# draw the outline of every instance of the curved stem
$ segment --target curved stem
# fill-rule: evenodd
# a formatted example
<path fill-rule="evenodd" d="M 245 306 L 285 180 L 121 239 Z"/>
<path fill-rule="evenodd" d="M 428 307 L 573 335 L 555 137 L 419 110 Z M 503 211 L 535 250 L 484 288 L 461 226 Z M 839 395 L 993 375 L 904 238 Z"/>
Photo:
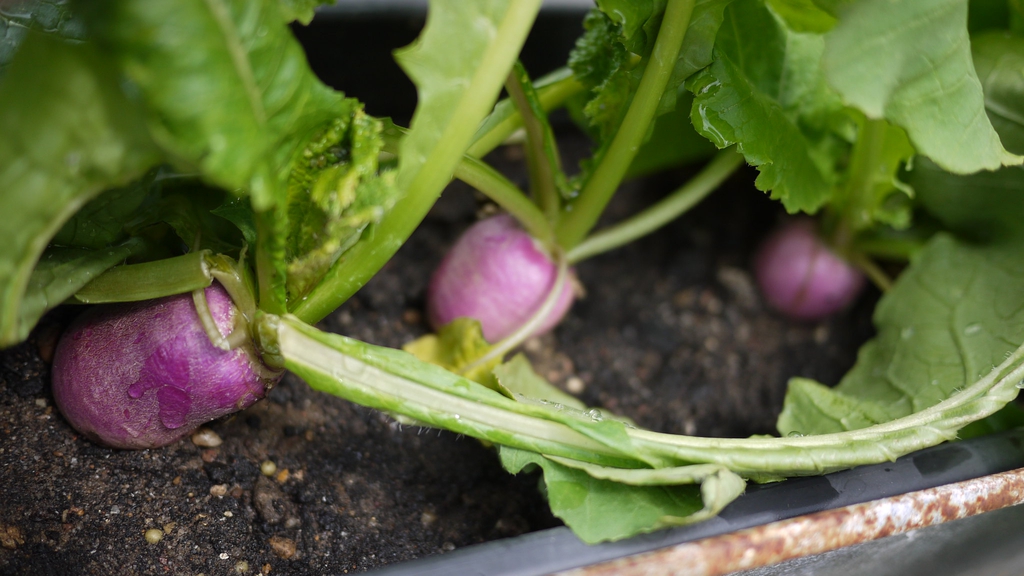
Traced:
<path fill-rule="evenodd" d="M 230 297 L 247 321 L 253 321 L 257 307 L 254 294 L 245 281 L 240 263 L 237 263 L 225 255 L 215 255 L 208 259 L 210 266 L 210 275 L 222 285 Z"/>
<path fill-rule="evenodd" d="M 556 222 L 559 216 L 561 207 L 561 197 L 556 185 L 555 174 L 561 169 L 557 154 L 551 159 L 544 148 L 550 143 L 553 150 L 557 150 L 553 145 L 553 137 L 542 111 L 538 112 L 531 105 L 531 97 L 538 108 L 536 92 L 529 83 L 529 79 L 521 64 L 517 62 L 504 85 L 521 118 L 526 135 L 526 158 L 530 181 L 530 187 L 534 202 L 538 205 L 552 224 Z"/>
<path fill-rule="evenodd" d="M 743 156 L 731 149 L 719 153 L 711 162 L 687 183 L 654 205 L 624 221 L 595 233 L 571 249 L 566 256 L 570 264 L 574 264 L 582 260 L 627 244 L 657 229 L 678 217 L 698 203 L 730 176 L 743 163 Z"/>
<path fill-rule="evenodd" d="M 1024 346 L 1021 346 L 983 378 L 965 389 L 930 407 L 907 416 L 869 427 L 828 434 L 775 438 L 702 438 L 667 434 L 638 429 L 626 429 L 637 448 L 647 447 L 659 450 L 671 447 L 670 452 L 674 457 L 723 464 L 740 473 L 766 469 L 763 463 L 785 452 L 785 463 L 776 461 L 775 468 L 780 475 L 800 475 L 813 474 L 887 459 L 892 460 L 901 455 L 955 438 L 957 430 L 969 423 L 993 414 L 1015 398 L 1019 392 L 1018 385 L 1024 377 Z"/>
<path fill-rule="evenodd" d="M 558 243 L 568 251 L 575 247 L 593 227 L 625 175 L 642 142 L 653 119 L 678 57 L 694 6 L 694 0 L 668 0 L 662 23 L 651 56 L 629 108 L 610 146 L 581 191 L 577 200 L 566 208 L 557 232 Z"/>
<path fill-rule="evenodd" d="M 241 265 L 225 255 L 214 255 L 206 258 L 210 276 L 219 282 L 228 294 L 238 313 L 235 314 L 231 332 L 226 336 L 222 335 L 210 310 L 204 287 L 191 291 L 196 311 L 207 336 L 214 345 L 223 350 L 229 350 L 248 345 L 250 338 L 249 328 L 256 315 L 255 296 L 244 280 L 241 270 Z"/>
<path fill-rule="evenodd" d="M 923 249 L 926 244 L 928 237 L 915 237 L 893 238 L 859 236 L 854 240 L 852 249 L 863 254 L 880 259 L 907 262 Z"/>
<path fill-rule="evenodd" d="M 500 173 L 482 161 L 466 156 L 456 167 L 454 176 L 486 195 L 493 201 L 516 218 L 527 232 L 546 246 L 552 246 L 554 234 L 551 226 L 543 213 L 519 188 Z"/>
<path fill-rule="evenodd" d="M 473 143 L 466 152 L 469 156 L 482 157 L 502 144 L 517 130 L 523 126 L 523 117 L 518 112 L 510 99 L 505 99 L 498 103 L 492 113 L 482 124 Z M 585 89 L 568 68 L 562 68 L 537 80 L 535 86 L 539 102 L 545 111 L 550 111 L 560 106 L 567 100 Z"/>
<path fill-rule="evenodd" d="M 195 309 L 201 324 L 208 338 L 213 345 L 222 350 L 230 350 L 231 347 L 227 340 L 220 332 L 214 319 L 207 300 L 205 296 L 205 287 L 192 291 L 192 296 Z"/>
<path fill-rule="evenodd" d="M 884 293 L 889 291 L 892 287 L 893 281 L 871 258 L 861 253 L 852 253 L 846 256 L 851 263 L 860 269 L 878 289 Z"/>
<path fill-rule="evenodd" d="M 456 166 L 453 176 L 484 194 L 494 202 L 513 216 L 531 236 L 537 239 L 550 249 L 554 247 L 554 232 L 551 225 L 543 213 L 521 189 L 499 172 L 483 161 L 466 154 Z M 399 154 L 400 135 L 407 133 L 407 129 L 396 126 L 393 132 L 384 134 L 384 153 Z"/>
<path fill-rule="evenodd" d="M 559 253 L 557 257 L 558 267 L 556 276 L 551 288 L 544 300 L 528 320 L 511 334 L 494 345 L 485 355 L 465 366 L 458 373 L 465 374 L 496 359 L 501 358 L 507 353 L 521 344 L 538 330 L 548 318 L 557 304 L 563 292 L 568 275 L 568 264 L 565 257 Z"/>
<path fill-rule="evenodd" d="M 207 249 L 175 257 L 137 264 L 116 266 L 108 270 L 77 291 L 72 298 L 73 302 L 91 304 L 141 301 L 190 292 L 210 285 L 212 278 L 209 262 L 210 253 Z"/>

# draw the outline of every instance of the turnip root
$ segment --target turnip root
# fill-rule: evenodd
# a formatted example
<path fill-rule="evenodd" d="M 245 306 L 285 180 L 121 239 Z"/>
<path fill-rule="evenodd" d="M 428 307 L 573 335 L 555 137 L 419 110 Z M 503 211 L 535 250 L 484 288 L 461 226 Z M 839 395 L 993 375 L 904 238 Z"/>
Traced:
<path fill-rule="evenodd" d="M 787 223 L 771 234 L 761 246 L 755 258 L 755 270 L 757 281 L 763 295 L 771 307 L 792 319 L 813 321 L 822 319 L 845 308 L 853 302 L 865 284 L 865 278 L 859 270 L 833 252 L 818 235 L 813 221 L 809 219 L 797 219 Z"/>
<path fill-rule="evenodd" d="M 83 313 L 66 332 L 57 347 L 53 365 L 53 392 L 58 407 L 72 426 L 91 440 L 114 448 L 137 449 L 165 446 L 177 441 L 205 422 L 245 408 L 262 398 L 279 376 L 265 368 L 249 345 L 225 351 L 215 346 L 204 331 L 192 295 L 182 294 L 148 302 L 97 306 Z M 208 307 L 218 330 L 225 337 L 231 332 L 238 312 L 224 289 L 216 283 L 205 290 Z"/>
<path fill-rule="evenodd" d="M 436 270 L 429 285 L 427 310 L 430 323 L 436 330 L 460 316 L 480 320 L 484 337 L 493 343 L 508 336 L 530 319 L 552 290 L 559 268 L 532 237 L 520 227 L 510 215 L 498 215 L 476 223 L 461 236 Z M 551 312 L 534 333 L 541 334 L 550 330 L 563 318 L 575 298 L 571 282 L 566 282 Z"/>

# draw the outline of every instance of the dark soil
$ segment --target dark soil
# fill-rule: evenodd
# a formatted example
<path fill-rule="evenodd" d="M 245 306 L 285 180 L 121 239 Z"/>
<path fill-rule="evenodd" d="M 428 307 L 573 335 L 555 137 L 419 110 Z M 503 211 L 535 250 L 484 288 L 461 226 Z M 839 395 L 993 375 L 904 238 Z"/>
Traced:
<path fill-rule="evenodd" d="M 208 426 L 224 441 L 219 447 L 200 447 L 188 439 L 165 449 L 129 452 L 101 448 L 78 436 L 55 410 L 49 388 L 49 359 L 58 333 L 75 311 L 61 310 L 47 318 L 27 343 L 0 354 L 0 574 L 334 574 L 358 571 L 556 525 L 537 489 L 537 477 L 512 477 L 502 471 L 493 452 L 472 439 L 443 432 L 400 426 L 382 414 L 318 393 L 290 375 L 266 399 L 245 412 Z M 870 335 L 871 294 L 854 309 L 832 321 L 811 325 L 790 324 L 764 308 L 752 284 L 748 266 L 755 243 L 778 219 L 777 207 L 753 189 L 751 173 L 741 173 L 720 193 L 665 230 L 625 248 L 581 264 L 577 271 L 588 292 L 554 334 L 528 342 L 525 348 L 540 373 L 594 405 L 630 416 L 643 426 L 674 433 L 733 436 L 772 432 L 788 376 L 800 375 L 833 384 L 853 362 L 857 345 Z M 456 183 L 400 254 L 358 295 L 324 322 L 322 327 L 381 345 L 399 346 L 425 332 L 422 311 L 424 284 L 447 246 L 476 217 L 477 199 Z M 607 214 L 617 220 L 683 180 L 676 173 L 628 185 Z M 273 475 L 260 473 L 265 460 L 277 465 Z M 516 163 L 514 149 L 498 159 L 499 163 Z M 155 528 L 162 540 L 148 544 L 146 532 Z"/>

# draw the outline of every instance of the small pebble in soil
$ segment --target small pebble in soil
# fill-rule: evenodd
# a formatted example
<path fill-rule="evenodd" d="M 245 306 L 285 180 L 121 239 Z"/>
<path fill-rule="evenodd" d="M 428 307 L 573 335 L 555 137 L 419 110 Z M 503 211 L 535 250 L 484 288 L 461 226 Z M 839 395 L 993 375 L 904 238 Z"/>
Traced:
<path fill-rule="evenodd" d="M 543 344 L 539 338 L 533 337 L 526 340 L 523 347 L 526 351 L 533 353 L 539 353 L 543 348 Z"/>
<path fill-rule="evenodd" d="M 274 475 L 277 471 L 277 464 L 270 460 L 264 460 L 260 465 L 260 472 L 265 476 L 269 477 Z"/>
<path fill-rule="evenodd" d="M 421 515 L 420 520 L 421 524 L 425 527 L 429 527 L 435 523 L 438 518 L 436 513 L 432 510 L 428 509 L 423 511 Z"/>
<path fill-rule="evenodd" d="M 223 442 L 222 438 L 215 432 L 207 428 L 200 428 L 191 435 L 191 440 L 194 445 L 205 448 L 215 448 L 221 445 Z"/>
<path fill-rule="evenodd" d="M 273 553 L 277 556 L 283 559 L 288 559 L 295 555 L 297 548 L 297 544 L 292 540 L 288 538 L 277 536 L 273 536 L 269 538 L 268 542 Z"/>
<path fill-rule="evenodd" d="M 0 547 L 12 550 L 25 543 L 24 537 L 21 529 L 15 526 L 6 526 L 0 525 Z"/>
<path fill-rule="evenodd" d="M 152 528 L 145 531 L 144 536 L 147 542 L 151 544 L 157 544 L 163 539 L 164 533 L 161 529 Z"/>
<path fill-rule="evenodd" d="M 580 394 L 584 391 L 585 387 L 585 382 L 580 377 L 576 376 L 570 376 L 566 381 L 565 385 L 567 391 L 573 394 Z"/>
<path fill-rule="evenodd" d="M 210 491 L 210 495 L 219 498 L 221 498 L 227 494 L 228 486 L 225 484 L 219 484 L 211 486 Z"/>
<path fill-rule="evenodd" d="M 759 295 L 750 274 L 743 270 L 738 268 L 727 266 L 723 266 L 717 270 L 716 277 L 719 283 L 723 285 L 735 301 L 742 309 L 749 310 L 753 310 L 757 308 L 759 304 Z"/>
<path fill-rule="evenodd" d="M 234 569 L 235 572 L 240 574 L 249 572 L 249 566 L 248 562 L 243 560 L 236 563 Z"/>
<path fill-rule="evenodd" d="M 421 314 L 418 310 L 414 309 L 406 309 L 402 315 L 402 319 L 406 324 L 411 325 L 417 325 L 421 323 L 422 319 Z"/>

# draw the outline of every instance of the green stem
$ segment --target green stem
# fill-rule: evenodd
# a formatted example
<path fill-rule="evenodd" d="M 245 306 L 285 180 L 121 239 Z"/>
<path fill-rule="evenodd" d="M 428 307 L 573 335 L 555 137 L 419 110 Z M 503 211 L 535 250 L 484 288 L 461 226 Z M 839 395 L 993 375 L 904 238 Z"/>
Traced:
<path fill-rule="evenodd" d="M 209 286 L 213 280 L 209 263 L 210 252 L 206 250 L 145 263 L 119 266 L 112 268 L 97 277 L 77 292 L 72 298 L 73 302 L 89 304 L 142 301 L 189 292 Z"/>
<path fill-rule="evenodd" d="M 192 295 L 194 306 L 201 324 L 207 337 L 214 346 L 222 350 L 226 351 L 231 349 L 231 345 L 226 337 L 221 334 L 210 309 L 205 294 L 205 289 L 201 288 L 193 291 Z"/>
<path fill-rule="evenodd" d="M 257 236 L 257 243 L 255 253 L 255 263 L 257 280 L 259 308 L 268 313 L 277 314 L 285 313 L 287 307 L 286 272 L 284 265 L 285 239 L 287 235 L 287 216 L 282 207 L 273 206 L 268 209 L 254 213 Z"/>
<path fill-rule="evenodd" d="M 236 262 L 226 255 L 215 255 L 209 259 L 211 276 L 221 284 L 236 306 L 249 321 L 253 320 L 257 308 L 255 298 L 251 289 L 245 279 L 242 263 Z"/>
<path fill-rule="evenodd" d="M 242 347 L 252 348 L 252 340 L 249 328 L 256 316 L 256 306 L 254 294 L 244 277 L 243 264 L 235 261 L 224 255 L 214 255 L 207 259 L 211 277 L 219 282 L 228 294 L 238 313 L 234 317 L 232 330 L 226 337 L 221 334 L 208 304 L 205 294 L 205 288 L 196 289 L 192 293 L 195 308 L 209 340 L 217 347 L 223 350 L 230 350 Z"/>
<path fill-rule="evenodd" d="M 560 245 L 569 251 L 583 240 L 595 224 L 621 182 L 641 145 L 656 112 L 678 57 L 694 6 L 694 0 L 668 0 L 662 23 L 652 53 L 637 90 L 622 122 L 606 153 L 584 186 L 577 200 L 568 207 L 556 233 Z"/>
<path fill-rule="evenodd" d="M 503 175 L 485 162 L 465 154 L 456 167 L 453 176 L 484 194 L 494 202 L 513 216 L 531 236 L 542 242 L 545 246 L 554 249 L 554 232 L 543 212 L 527 197 L 525 193 Z M 384 133 L 384 144 L 383 151 L 395 155 L 399 154 L 400 137 L 408 131 L 395 125 L 395 131 Z"/>
<path fill-rule="evenodd" d="M 378 224 L 367 229 L 363 236 L 327 273 L 324 278 L 291 312 L 306 322 L 316 322 L 325 317 L 354 294 L 393 256 L 424 218 L 449 180 L 481 121 L 492 107 L 502 84 L 514 62 L 539 10 L 541 0 L 522 0 L 511 3 L 505 16 L 469 85 L 463 92 L 455 118 L 448 123 L 422 166 L 412 175 L 403 196 Z"/>
<path fill-rule="evenodd" d="M 661 227 L 679 216 L 698 203 L 715 189 L 743 163 L 743 157 L 730 148 L 721 152 L 703 169 L 687 183 L 656 204 L 622 222 L 591 235 L 567 253 L 567 258 L 571 264 L 627 244 Z"/>
<path fill-rule="evenodd" d="M 467 156 L 456 166 L 454 176 L 460 180 L 480 191 L 518 220 L 525 230 L 547 246 L 553 246 L 553 230 L 544 214 L 519 188 L 500 173 L 481 160 Z"/>
<path fill-rule="evenodd" d="M 885 293 L 892 289 L 893 281 L 872 259 L 861 253 L 851 252 L 848 257 L 851 263 L 858 267 L 881 292 Z"/>
<path fill-rule="evenodd" d="M 907 237 L 901 238 L 869 237 L 859 236 L 854 242 L 852 247 L 854 251 L 880 259 L 906 262 L 923 249 L 927 242 L 928 238 Z"/>
<path fill-rule="evenodd" d="M 885 120 L 876 120 L 866 119 L 862 127 L 852 151 L 848 171 L 849 177 L 837 193 L 826 216 L 825 229 L 831 244 L 840 253 L 848 253 L 859 231 L 870 225 L 873 221 L 869 212 L 875 176 L 875 171 L 881 160 L 884 148 L 887 128 Z"/>
<path fill-rule="evenodd" d="M 492 112 L 481 126 L 472 144 L 466 152 L 469 156 L 480 158 L 493 150 L 503 143 L 517 130 L 523 127 L 523 118 L 519 113 L 511 99 L 505 99 L 497 104 Z M 562 68 L 536 81 L 535 87 L 539 101 L 543 109 L 548 112 L 560 106 L 571 97 L 583 91 L 585 87 L 576 79 L 568 68 Z"/>
<path fill-rule="evenodd" d="M 535 201 L 552 224 L 557 222 L 561 205 L 561 199 L 555 183 L 555 170 L 560 169 L 550 163 L 545 152 L 545 126 L 532 108 L 526 94 L 528 78 L 525 78 L 525 70 L 518 62 L 510 74 L 505 86 L 522 120 L 526 135 L 526 155 L 531 191 Z"/>

